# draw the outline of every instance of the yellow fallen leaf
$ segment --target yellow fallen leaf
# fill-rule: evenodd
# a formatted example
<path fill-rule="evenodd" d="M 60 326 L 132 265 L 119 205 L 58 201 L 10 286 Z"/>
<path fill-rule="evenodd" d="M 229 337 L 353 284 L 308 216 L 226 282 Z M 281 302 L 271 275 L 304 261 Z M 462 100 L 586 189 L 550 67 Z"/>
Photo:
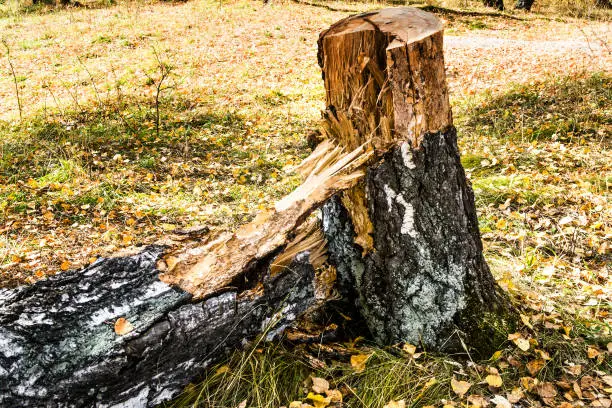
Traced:
<path fill-rule="evenodd" d="M 122 317 L 118 319 L 117 320 L 114 325 L 114 330 L 116 334 L 121 336 L 127 334 L 133 330 L 134 330 L 134 326 L 126 319 Z"/>
<path fill-rule="evenodd" d="M 485 380 L 489 386 L 496 387 L 501 387 L 501 386 L 503 382 L 502 377 L 497 374 L 491 374 L 486 376 Z"/>
<path fill-rule="evenodd" d="M 416 351 L 416 346 L 408 343 L 402 347 L 403 351 L 413 356 Z"/>
<path fill-rule="evenodd" d="M 521 314 L 519 314 L 521 320 L 528 328 L 533 329 L 533 327 L 531 324 L 529 317 L 525 315 Z"/>
<path fill-rule="evenodd" d="M 457 380 L 453 377 L 451 380 L 451 387 L 454 392 L 461 398 L 464 396 L 472 385 L 471 383 L 464 381 Z"/>
<path fill-rule="evenodd" d="M 503 350 L 498 350 L 491 356 L 490 361 L 496 361 L 502 356 L 503 352 Z"/>
<path fill-rule="evenodd" d="M 529 377 L 521 377 L 520 380 L 521 385 L 525 390 L 530 391 L 537 385 L 538 381 L 539 380 Z"/>
<path fill-rule="evenodd" d="M 66 271 L 70 268 L 71 264 L 69 261 L 65 261 L 61 263 L 60 268 L 62 271 Z"/>
<path fill-rule="evenodd" d="M 230 369 L 228 365 L 225 365 L 220 367 L 216 370 L 215 374 L 218 375 L 225 373 L 230 371 Z"/>
<path fill-rule="evenodd" d="M 544 367 L 546 363 L 545 360 L 541 359 L 538 359 L 531 361 L 526 364 L 527 369 L 532 376 L 534 376 Z"/>
<path fill-rule="evenodd" d="M 363 372 L 366 366 L 367 361 L 371 355 L 364 354 L 360 354 L 358 355 L 352 355 L 350 359 L 351 366 L 352 366 L 357 373 Z"/>
<path fill-rule="evenodd" d="M 315 408 L 323 408 L 328 407 L 331 402 L 331 398 L 329 397 L 325 397 L 311 392 L 307 395 L 307 399 L 313 402 Z"/>
<path fill-rule="evenodd" d="M 502 218 L 497 221 L 496 226 L 497 229 L 506 229 L 508 225 L 508 221 L 506 219 Z"/>
<path fill-rule="evenodd" d="M 386 405 L 385 404 L 383 408 L 404 408 L 406 407 L 405 400 L 400 400 L 398 401 L 392 400 L 390 401 Z"/>
<path fill-rule="evenodd" d="M 600 352 L 596 349 L 592 347 L 588 347 L 587 350 L 587 354 L 590 359 L 593 359 L 599 356 Z"/>
<path fill-rule="evenodd" d="M 312 383 L 313 381 L 312 389 L 315 393 L 319 394 L 323 394 L 327 392 L 329 389 L 329 382 L 323 378 L 316 377 L 312 377 Z"/>

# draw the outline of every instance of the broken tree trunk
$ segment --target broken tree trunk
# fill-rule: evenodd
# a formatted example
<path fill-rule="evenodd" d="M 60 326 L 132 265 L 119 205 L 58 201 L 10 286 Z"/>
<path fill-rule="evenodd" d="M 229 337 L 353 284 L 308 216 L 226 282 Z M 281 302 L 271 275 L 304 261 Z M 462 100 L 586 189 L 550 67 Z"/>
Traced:
<path fill-rule="evenodd" d="M 326 204 L 323 211 L 323 224 L 327 238 L 329 262 L 337 267 L 340 283 L 347 286 L 341 293 L 354 293 L 358 307 L 375 339 L 384 344 L 405 341 L 439 349 L 460 347 L 460 336 L 466 344 L 476 345 L 485 352 L 500 343 L 498 338 L 512 321 L 508 300 L 496 284 L 483 257 L 473 194 L 461 165 L 445 81 L 442 25 L 436 17 L 417 9 L 397 8 L 353 16 L 338 22 L 319 37 L 319 62 L 322 68 L 327 102 L 325 134 L 330 139 L 351 149 L 370 139 L 381 160 L 369 167 L 364 181 Z"/>
<path fill-rule="evenodd" d="M 142 407 L 153 406 L 175 396 L 207 366 L 254 337 L 268 331 L 271 337 L 315 303 L 314 270 L 307 253 L 296 256 L 289 267 L 275 277 L 265 276 L 262 287 L 249 290 L 228 286 L 224 291 L 201 301 L 194 301 L 191 294 L 159 281 L 156 263 L 164 251 L 164 247 L 149 247 L 138 255 L 100 260 L 84 270 L 63 273 L 28 287 L 12 290 L 0 290 L 0 407 Z M 113 325 L 123 317 L 130 323 Z"/>
<path fill-rule="evenodd" d="M 223 233 L 173 248 L 153 245 L 137 255 L 100 260 L 86 269 L 61 274 L 27 287 L 0 291 L 0 406 L 90 407 L 149 407 L 173 397 L 202 370 L 260 334 L 271 339 L 298 318 L 340 295 L 357 305 L 375 339 L 383 343 L 406 341 L 436 348 L 457 347 L 460 336 L 467 344 L 494 345 L 496 333 L 512 321 L 507 301 L 496 285 L 483 258 L 472 194 L 460 164 L 444 75 L 441 25 L 434 16 L 414 8 L 399 8 L 367 13 L 340 21 L 320 36 L 319 53 L 327 95 L 322 141 L 300 168 L 306 179 L 300 187 L 234 233 Z M 323 205 L 321 223 L 311 214 Z"/>
<path fill-rule="evenodd" d="M 208 241 L 186 250 L 172 251 L 163 247 L 149 247 L 138 255 L 100 260 L 86 269 L 61 274 L 27 287 L 0 291 L 0 406 L 28 407 L 139 407 L 152 406 L 173 397 L 203 369 L 262 333 L 270 340 L 298 317 L 330 296 L 334 279 L 325 273 L 315 274 L 325 260 L 325 241 L 317 220 L 308 215 L 337 192 L 352 186 L 365 174 L 359 167 L 373 155 L 362 146 L 346 154 L 330 143 L 322 143 L 302 165 L 302 171 L 309 175 L 299 188 L 235 233 L 209 237 Z"/>

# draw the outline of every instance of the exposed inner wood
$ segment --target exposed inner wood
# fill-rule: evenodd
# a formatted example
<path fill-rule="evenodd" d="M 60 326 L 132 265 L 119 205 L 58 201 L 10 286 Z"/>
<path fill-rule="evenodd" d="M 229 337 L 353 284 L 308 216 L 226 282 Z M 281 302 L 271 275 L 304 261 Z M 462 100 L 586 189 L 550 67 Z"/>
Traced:
<path fill-rule="evenodd" d="M 452 121 L 444 75 L 442 40 L 442 26 L 436 16 L 411 8 L 394 8 L 349 17 L 337 23 L 320 35 L 319 42 L 319 58 L 326 90 L 327 109 L 324 115 L 323 136 L 342 146 L 353 148 L 367 141 L 371 142 L 378 156 L 388 151 L 391 147 L 406 141 L 415 148 L 419 146 L 424 134 L 439 131 L 451 125 Z M 360 183 L 342 194 L 343 204 L 351 216 L 355 230 L 355 243 L 360 246 L 365 254 L 373 250 L 373 227 L 368 215 L 364 184 Z"/>
<path fill-rule="evenodd" d="M 275 204 L 274 208 L 259 214 L 254 221 L 239 228 L 234 234 L 226 233 L 204 246 L 179 253 L 173 253 L 165 257 L 165 273 L 160 274 L 160 280 L 168 284 L 178 286 L 190 293 L 196 298 L 202 298 L 215 292 L 231 283 L 233 279 L 247 271 L 249 266 L 283 248 L 294 239 L 296 228 L 300 226 L 314 210 L 337 192 L 352 187 L 365 175 L 361 167 L 372 157 L 373 152 L 366 143 L 345 154 L 341 148 L 329 142 L 320 145 L 304 163 L 301 170 L 308 175 L 304 183 L 291 193 Z M 320 249 L 313 252 L 314 262 L 319 262 L 322 254 Z M 312 236 L 307 243 L 312 244 L 317 241 Z M 299 244 L 294 240 L 294 246 Z"/>
<path fill-rule="evenodd" d="M 326 252 L 326 241 L 318 220 L 313 219 L 309 222 L 305 223 L 301 231 L 298 231 L 297 235 L 275 259 L 270 263 L 270 276 L 274 277 L 287 268 L 299 253 L 309 251 L 309 262 L 316 270 L 324 264 L 327 259 Z"/>

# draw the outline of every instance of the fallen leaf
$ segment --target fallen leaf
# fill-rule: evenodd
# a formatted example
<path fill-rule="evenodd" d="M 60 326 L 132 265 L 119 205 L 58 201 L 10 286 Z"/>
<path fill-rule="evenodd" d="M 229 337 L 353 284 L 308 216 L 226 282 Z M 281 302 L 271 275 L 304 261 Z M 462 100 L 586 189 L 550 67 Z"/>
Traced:
<path fill-rule="evenodd" d="M 498 350 L 491 356 L 490 361 L 496 361 L 501 357 L 503 352 L 502 350 Z"/>
<path fill-rule="evenodd" d="M 530 345 L 528 340 L 523 338 L 521 334 L 522 333 L 514 333 L 509 335 L 508 336 L 508 340 L 512 341 L 517 347 L 523 351 L 525 351 L 529 350 Z"/>
<path fill-rule="evenodd" d="M 242 401 L 236 408 L 246 408 L 247 404 L 247 400 L 246 399 Z"/>
<path fill-rule="evenodd" d="M 524 393 L 523 392 L 520 388 L 516 387 L 514 388 L 513 388 L 511 392 L 507 394 L 507 398 L 510 403 L 514 404 L 518 402 L 524 397 Z"/>
<path fill-rule="evenodd" d="M 553 398 L 557 395 L 557 391 L 555 385 L 549 382 L 545 382 L 540 384 L 536 387 L 536 390 L 538 394 L 541 398 Z"/>
<path fill-rule="evenodd" d="M 485 380 L 489 386 L 499 388 L 502 384 L 503 382 L 502 377 L 496 374 L 492 374 L 486 376 Z"/>
<path fill-rule="evenodd" d="M 610 399 L 604 398 L 600 398 L 596 400 L 591 402 L 591 405 L 594 407 L 610 408 L 611 404 L 612 406 L 612 402 Z"/>
<path fill-rule="evenodd" d="M 550 360 L 551 358 L 548 352 L 547 352 L 543 350 L 537 349 L 538 354 L 540 354 L 540 357 L 544 360 Z"/>
<path fill-rule="evenodd" d="M 600 352 L 595 348 L 591 347 L 588 347 L 587 350 L 587 356 L 591 359 L 593 359 L 599 356 Z"/>
<path fill-rule="evenodd" d="M 467 401 L 469 405 L 478 408 L 480 407 L 483 408 L 487 407 L 489 405 L 487 401 L 482 395 L 472 394 L 467 397 Z"/>
<path fill-rule="evenodd" d="M 413 356 L 416 351 L 416 346 L 408 343 L 402 347 L 403 351 Z"/>
<path fill-rule="evenodd" d="M 215 375 L 218 375 L 223 374 L 230 371 L 230 369 L 228 365 L 224 365 L 220 367 L 215 371 Z"/>
<path fill-rule="evenodd" d="M 60 268 L 62 271 L 66 271 L 70 268 L 71 264 L 69 261 L 65 261 L 61 263 Z"/>
<path fill-rule="evenodd" d="M 457 380 L 453 377 L 451 380 L 451 387 L 454 392 L 461 398 L 462 398 L 472 385 L 471 383 L 464 381 Z"/>
<path fill-rule="evenodd" d="M 495 396 L 492 400 L 491 398 L 491 403 L 495 404 L 496 408 L 512 408 L 512 407 L 509 401 L 504 397 L 500 395 L 495 395 Z"/>
<path fill-rule="evenodd" d="M 329 383 L 326 379 L 317 377 L 312 377 L 312 389 L 315 393 L 319 394 L 323 394 L 327 392 L 329 389 Z"/>
<path fill-rule="evenodd" d="M 530 391 L 537 385 L 538 381 L 539 380 L 529 377 L 521 377 L 520 380 L 521 385 L 525 390 Z"/>
<path fill-rule="evenodd" d="M 541 359 L 537 359 L 531 361 L 526 364 L 527 369 L 532 376 L 534 376 L 544 367 L 546 363 L 545 360 Z"/>
<path fill-rule="evenodd" d="M 573 385 L 573 389 L 578 398 L 581 399 L 583 398 L 582 391 L 578 383 L 576 382 L 574 382 Z"/>
<path fill-rule="evenodd" d="M 565 367 L 565 370 L 569 373 L 574 376 L 577 376 L 581 374 L 582 370 L 582 365 L 576 364 L 578 365 L 574 365 Z"/>
<path fill-rule="evenodd" d="M 329 397 L 324 397 L 321 395 L 315 394 L 311 392 L 307 395 L 307 399 L 313 402 L 315 408 L 323 408 L 328 407 L 331 402 L 331 398 Z"/>
<path fill-rule="evenodd" d="M 384 407 L 382 408 L 404 408 L 406 407 L 405 400 L 398 400 L 400 401 L 390 400 L 388 404 L 384 405 Z"/>
<path fill-rule="evenodd" d="M 520 350 L 525 351 L 529 350 L 530 344 L 528 340 L 521 338 L 520 338 L 516 340 L 515 343 Z"/>
<path fill-rule="evenodd" d="M 117 320 L 114 325 L 114 330 L 116 334 L 121 336 L 127 334 L 132 331 L 134 330 L 134 326 L 126 319 L 122 317 L 118 319 Z"/>
<path fill-rule="evenodd" d="M 366 366 L 367 361 L 371 355 L 363 354 L 360 354 L 356 355 L 352 355 L 350 359 L 351 366 L 352 366 L 354 370 L 358 373 L 363 372 Z"/>
<path fill-rule="evenodd" d="M 343 396 L 341 392 L 339 390 L 335 389 L 334 390 L 330 390 L 326 391 L 326 395 L 329 397 L 330 397 L 332 402 L 340 402 L 340 404 L 343 400 Z"/>

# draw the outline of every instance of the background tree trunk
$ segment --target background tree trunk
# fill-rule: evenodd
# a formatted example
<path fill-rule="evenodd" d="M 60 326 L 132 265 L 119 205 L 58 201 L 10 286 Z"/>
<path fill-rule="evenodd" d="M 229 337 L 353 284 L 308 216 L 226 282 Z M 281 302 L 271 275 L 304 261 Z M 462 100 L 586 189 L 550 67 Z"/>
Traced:
<path fill-rule="evenodd" d="M 484 0 L 484 5 L 488 7 L 492 7 L 502 11 L 504 10 L 504 5 L 503 0 Z"/>
<path fill-rule="evenodd" d="M 327 98 L 327 135 L 350 149 L 363 142 L 363 138 L 372 138 L 375 150 L 383 152 L 393 145 L 378 164 L 369 167 L 364 182 L 324 206 L 323 223 L 328 242 L 329 260 L 338 268 L 339 282 L 349 287 L 342 293 L 354 292 L 358 306 L 374 338 L 384 344 L 405 341 L 438 349 L 459 348 L 458 336 L 469 344 L 477 345 L 485 354 L 502 341 L 496 334 L 503 334 L 513 321 L 508 301 L 496 284 L 483 257 L 473 194 L 461 165 L 449 104 L 444 71 L 442 27 L 437 18 L 419 9 L 390 9 L 350 17 L 337 23 L 321 35 L 319 42 L 319 61 L 323 71 Z"/>
<path fill-rule="evenodd" d="M 535 0 L 518 0 L 515 6 L 516 9 L 522 9 L 528 11 L 530 11 L 533 5 L 534 1 Z"/>

